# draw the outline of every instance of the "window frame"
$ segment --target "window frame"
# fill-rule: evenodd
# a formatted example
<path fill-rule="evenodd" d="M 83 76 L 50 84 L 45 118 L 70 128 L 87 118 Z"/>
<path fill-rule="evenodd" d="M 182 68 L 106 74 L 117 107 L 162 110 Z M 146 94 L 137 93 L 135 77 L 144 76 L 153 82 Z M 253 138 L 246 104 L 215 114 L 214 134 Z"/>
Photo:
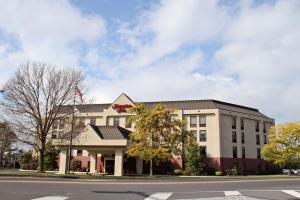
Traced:
<path fill-rule="evenodd" d="M 232 116 L 231 119 L 231 125 L 232 129 L 236 129 L 236 117 Z"/>
<path fill-rule="evenodd" d="M 233 146 L 232 149 L 232 156 L 233 158 L 237 158 L 238 156 L 238 151 L 237 146 Z"/>
<path fill-rule="evenodd" d="M 199 130 L 199 142 L 206 142 L 207 140 L 207 135 L 206 130 Z M 206 140 L 201 140 L 201 135 L 204 135 L 204 139 Z"/>
<path fill-rule="evenodd" d="M 237 132 L 236 131 L 232 131 L 232 143 L 237 143 Z"/>
<path fill-rule="evenodd" d="M 193 115 L 191 115 L 190 118 L 190 127 L 197 127 L 197 116 Z M 195 124 L 193 123 L 192 125 L 192 118 L 195 118 Z"/>
<path fill-rule="evenodd" d="M 199 115 L 199 127 L 206 127 L 206 115 Z M 204 123 L 203 124 L 201 119 L 204 119 Z"/>

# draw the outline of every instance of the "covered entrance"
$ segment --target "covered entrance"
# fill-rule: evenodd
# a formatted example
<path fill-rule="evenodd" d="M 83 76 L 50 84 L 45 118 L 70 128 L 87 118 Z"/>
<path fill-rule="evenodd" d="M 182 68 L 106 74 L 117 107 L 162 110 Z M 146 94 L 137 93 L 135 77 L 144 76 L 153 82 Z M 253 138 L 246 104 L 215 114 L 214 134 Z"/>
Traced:
<path fill-rule="evenodd" d="M 104 162 L 103 170 L 105 174 L 111 174 L 115 176 L 123 176 L 124 155 L 126 148 L 128 144 L 128 136 L 130 131 L 121 127 L 117 126 L 96 126 L 88 124 L 84 129 L 74 136 L 72 143 L 72 149 L 83 150 L 87 150 L 89 154 L 90 160 L 90 173 L 95 174 L 100 173 L 97 169 L 97 162 L 99 155 Z M 59 167 L 59 174 L 65 174 L 67 169 L 68 147 L 69 143 L 68 139 L 70 135 L 69 136 L 67 132 L 62 139 L 54 139 L 53 144 L 60 149 L 61 149 Z M 142 173 L 142 162 L 138 161 L 136 165 L 136 173 L 138 174 Z"/>

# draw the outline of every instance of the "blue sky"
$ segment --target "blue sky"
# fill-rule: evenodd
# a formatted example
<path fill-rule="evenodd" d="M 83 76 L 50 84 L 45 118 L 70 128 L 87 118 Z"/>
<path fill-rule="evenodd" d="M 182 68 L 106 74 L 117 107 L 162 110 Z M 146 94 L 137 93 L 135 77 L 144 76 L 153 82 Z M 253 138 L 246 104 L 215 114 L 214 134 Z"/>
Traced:
<path fill-rule="evenodd" d="M 96 103 L 112 102 L 123 91 L 136 101 L 174 100 L 185 99 L 216 99 L 258 108 L 264 113 L 280 122 L 299 121 L 300 109 L 299 103 L 300 95 L 300 62 L 299 58 L 300 48 L 300 2 L 296 0 L 159 0 L 152 1 L 138 0 L 55 0 L 27 1 L 15 0 L 3 1 L 0 8 L 0 87 L 5 83 L 17 67 L 28 61 L 44 61 L 62 67 L 75 67 L 83 70 L 89 90 L 84 96 L 95 99 Z"/>

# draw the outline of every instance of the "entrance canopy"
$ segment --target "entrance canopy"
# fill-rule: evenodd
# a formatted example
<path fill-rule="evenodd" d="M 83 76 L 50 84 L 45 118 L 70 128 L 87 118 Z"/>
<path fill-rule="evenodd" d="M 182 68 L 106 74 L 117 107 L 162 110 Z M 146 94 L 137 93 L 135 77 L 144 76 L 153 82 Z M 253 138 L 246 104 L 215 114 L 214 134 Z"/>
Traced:
<path fill-rule="evenodd" d="M 126 147 L 128 143 L 128 139 L 129 137 L 130 131 L 121 127 L 117 126 L 96 126 L 88 124 L 84 129 L 74 131 L 74 133 L 72 141 L 72 147 L 74 148 L 78 147 L 86 149 L 101 147 Z M 65 146 L 69 145 L 69 140 L 71 132 L 67 132 L 62 138 L 53 140 L 53 145 L 62 147 Z"/>
<path fill-rule="evenodd" d="M 123 176 L 123 161 L 124 151 L 128 143 L 130 131 L 121 127 L 117 126 L 96 126 L 88 124 L 84 129 L 74 131 L 74 136 L 72 140 L 72 149 L 81 149 L 88 150 L 90 155 L 90 173 L 96 173 L 97 153 L 114 152 L 114 176 Z M 68 149 L 70 143 L 69 138 L 70 140 L 70 132 L 65 134 L 62 138 L 53 140 L 53 144 L 61 149 L 60 158 L 59 171 L 61 174 L 65 174 L 67 165 Z"/>

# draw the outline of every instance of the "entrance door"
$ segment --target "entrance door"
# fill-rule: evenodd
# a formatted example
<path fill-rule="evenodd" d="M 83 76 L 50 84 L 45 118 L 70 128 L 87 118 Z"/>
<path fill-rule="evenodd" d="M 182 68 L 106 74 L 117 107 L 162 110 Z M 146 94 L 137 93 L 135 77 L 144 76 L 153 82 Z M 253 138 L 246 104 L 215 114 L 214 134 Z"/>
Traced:
<path fill-rule="evenodd" d="M 105 168 L 105 172 L 108 174 L 114 174 L 114 172 L 115 160 L 106 160 Z"/>

